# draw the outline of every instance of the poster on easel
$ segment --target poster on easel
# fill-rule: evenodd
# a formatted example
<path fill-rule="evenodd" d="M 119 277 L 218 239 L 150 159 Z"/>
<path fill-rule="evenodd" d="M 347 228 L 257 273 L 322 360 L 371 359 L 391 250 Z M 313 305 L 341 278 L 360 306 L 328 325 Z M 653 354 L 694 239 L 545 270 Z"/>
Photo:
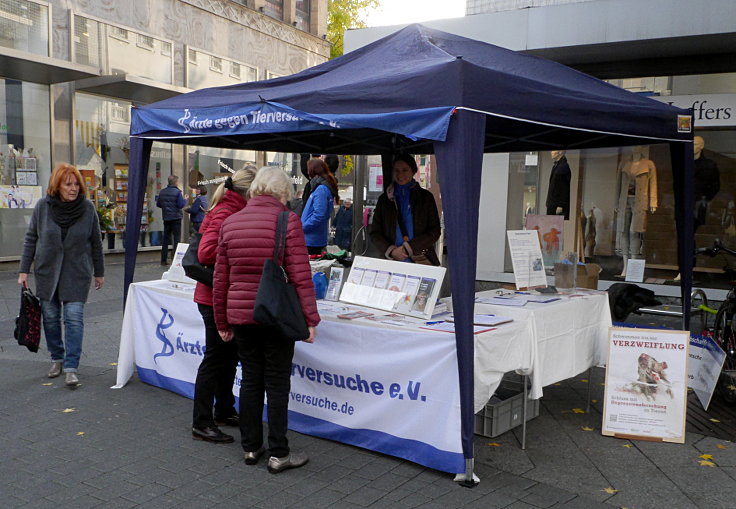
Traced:
<path fill-rule="evenodd" d="M 609 359 L 606 374 L 602 434 L 619 438 L 684 443 L 685 435 L 687 400 L 689 331 L 610 327 L 609 332 Z"/>
<path fill-rule="evenodd" d="M 524 288 L 547 287 L 547 280 L 540 245 L 538 230 L 509 230 L 507 234 L 511 256 L 516 288 L 520 289 Z"/>
<path fill-rule="evenodd" d="M 525 225 L 526 230 L 535 230 L 539 232 L 539 236 L 541 240 L 541 252 L 545 268 L 553 268 L 555 263 L 560 261 L 563 247 L 564 231 L 564 216 L 560 215 L 547 215 L 527 214 Z"/>
<path fill-rule="evenodd" d="M 344 284 L 340 296 L 340 301 L 426 319 L 431 317 L 438 297 L 446 269 L 442 267 L 378 259 L 358 256 L 354 260 L 348 279 Z"/>

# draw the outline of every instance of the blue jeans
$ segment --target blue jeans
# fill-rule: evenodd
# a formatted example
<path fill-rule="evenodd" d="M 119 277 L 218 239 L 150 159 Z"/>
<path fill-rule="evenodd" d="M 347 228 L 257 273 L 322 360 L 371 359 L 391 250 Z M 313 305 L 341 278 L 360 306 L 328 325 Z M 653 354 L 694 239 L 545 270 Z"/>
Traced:
<path fill-rule="evenodd" d="M 63 361 L 63 368 L 65 372 L 77 372 L 81 355 L 83 335 L 84 302 L 60 302 L 56 294 L 50 301 L 41 300 L 41 306 L 43 318 L 43 325 L 47 347 L 51 355 L 52 361 Z M 61 315 L 63 307 L 64 335 L 65 343 L 62 339 Z"/>

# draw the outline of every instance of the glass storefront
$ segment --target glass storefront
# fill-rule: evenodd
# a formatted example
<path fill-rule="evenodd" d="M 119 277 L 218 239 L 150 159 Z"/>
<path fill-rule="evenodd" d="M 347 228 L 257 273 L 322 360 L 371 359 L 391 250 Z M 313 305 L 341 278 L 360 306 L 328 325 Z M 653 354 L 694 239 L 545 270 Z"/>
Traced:
<path fill-rule="evenodd" d="M 677 285 L 678 263 L 671 160 L 668 144 L 571 151 L 563 153 L 565 168 L 557 161 L 561 156 L 553 152 L 509 153 L 506 230 L 538 228 L 551 235 L 542 235 L 542 249 L 549 267 L 569 253 L 602 266 L 601 280 L 619 281 L 625 278 L 628 260 L 645 259 L 644 283 Z M 683 108 L 693 108 L 695 120 L 694 158 L 695 162 L 695 194 L 694 211 L 696 247 L 708 247 L 718 238 L 728 247 L 736 248 L 736 74 L 641 78 L 611 81 L 616 85 Z M 725 288 L 736 272 L 736 262 L 722 255 L 715 258 L 697 257 L 693 284 L 709 288 Z M 504 261 L 504 272 L 512 272 L 510 256 L 507 251 Z M 563 181 L 566 192 L 559 193 Z"/>
<path fill-rule="evenodd" d="M 557 163 L 552 152 L 510 154 L 506 230 L 538 228 L 542 230 L 542 252 L 550 258 L 549 267 L 569 252 L 603 267 L 600 280 L 621 280 L 625 276 L 628 259 L 646 260 L 645 283 L 674 284 L 678 271 L 673 185 L 669 147 L 665 145 L 646 146 L 576 151 L 567 151 Z M 736 152 L 734 146 L 736 131 L 698 130 L 696 134 L 706 145 L 695 161 L 696 182 L 695 223 L 695 247 L 708 247 L 718 237 L 728 246 L 736 248 Z M 720 258 L 698 259 L 695 280 L 698 285 L 718 287 L 725 283 L 724 268 L 728 261 Z M 569 184 L 559 175 L 561 164 L 569 167 Z M 569 185 L 569 195 L 559 199 L 560 178 L 564 185 Z M 511 261 L 507 253 L 504 267 L 507 272 L 511 271 Z M 568 220 L 558 206 L 568 210 Z"/>
<path fill-rule="evenodd" d="M 78 92 L 75 96 L 75 163 L 85 179 L 89 190 L 89 197 L 96 203 L 102 231 L 106 234 L 105 248 L 122 248 L 122 236 L 125 231 L 128 195 L 128 159 L 129 155 L 130 103 Z M 141 223 L 142 230 L 140 242 L 141 246 L 160 244 L 160 233 L 163 229 L 161 211 L 155 204 L 155 199 L 161 189 L 166 186 L 166 179 L 172 172 L 171 145 L 154 142 L 151 152 L 148 180 Z"/>
<path fill-rule="evenodd" d="M 0 78 L 0 257 L 20 255 L 24 237 L 35 203 L 45 195 L 52 168 L 51 163 L 50 103 L 48 86 Z"/>

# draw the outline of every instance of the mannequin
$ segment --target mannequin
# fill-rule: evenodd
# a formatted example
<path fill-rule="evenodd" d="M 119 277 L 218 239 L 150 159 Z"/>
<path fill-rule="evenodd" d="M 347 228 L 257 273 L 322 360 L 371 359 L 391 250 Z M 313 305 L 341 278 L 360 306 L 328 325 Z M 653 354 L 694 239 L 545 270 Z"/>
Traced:
<path fill-rule="evenodd" d="M 700 226 L 705 224 L 710 201 L 713 199 L 720 189 L 720 175 L 719 170 L 715 162 L 705 157 L 702 153 L 705 143 L 703 138 L 699 136 L 695 136 L 693 140 L 694 156 L 694 178 L 695 182 L 694 189 L 694 193 L 696 202 L 694 210 L 695 216 L 695 231 Z"/>
<path fill-rule="evenodd" d="M 641 258 L 643 247 L 643 234 L 646 230 L 647 212 L 651 213 L 655 212 L 658 205 L 656 165 L 646 156 L 646 147 L 637 146 L 632 148 L 630 161 L 626 162 L 621 170 L 621 175 L 618 208 L 617 227 L 618 249 L 623 259 L 622 277 L 626 275 L 628 260 Z"/>
<path fill-rule="evenodd" d="M 592 205 L 589 214 L 586 218 L 584 232 L 584 253 L 585 257 L 591 257 L 595 255 L 595 249 L 598 242 L 599 233 L 597 227 L 597 226 L 601 220 L 601 210 L 594 205 Z"/>
<path fill-rule="evenodd" d="M 566 158 L 564 150 L 551 151 L 553 166 L 551 170 L 546 204 L 547 211 L 547 215 L 564 215 L 565 220 L 569 220 L 570 189 L 571 171 Z"/>

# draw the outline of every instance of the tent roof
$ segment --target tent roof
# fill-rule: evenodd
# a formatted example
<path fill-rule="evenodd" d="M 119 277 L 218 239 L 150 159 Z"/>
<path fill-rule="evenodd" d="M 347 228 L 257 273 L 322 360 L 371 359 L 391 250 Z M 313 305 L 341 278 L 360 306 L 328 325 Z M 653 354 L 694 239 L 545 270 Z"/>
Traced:
<path fill-rule="evenodd" d="M 690 113 L 621 89 L 551 61 L 417 25 L 411 25 L 398 32 L 341 57 L 290 76 L 268 80 L 199 90 L 134 109 L 130 134 L 186 142 L 179 138 L 199 137 L 195 144 L 280 151 L 335 153 L 383 153 L 400 149 L 420 153 L 433 153 L 432 140 L 443 140 L 454 108 L 464 108 L 487 112 L 485 152 L 503 152 L 550 148 L 581 148 L 689 140 L 693 134 L 677 127 L 681 117 Z M 263 107 L 272 112 L 291 112 L 301 120 L 241 125 L 200 125 L 198 129 L 186 124 L 193 119 L 249 118 Z"/>

